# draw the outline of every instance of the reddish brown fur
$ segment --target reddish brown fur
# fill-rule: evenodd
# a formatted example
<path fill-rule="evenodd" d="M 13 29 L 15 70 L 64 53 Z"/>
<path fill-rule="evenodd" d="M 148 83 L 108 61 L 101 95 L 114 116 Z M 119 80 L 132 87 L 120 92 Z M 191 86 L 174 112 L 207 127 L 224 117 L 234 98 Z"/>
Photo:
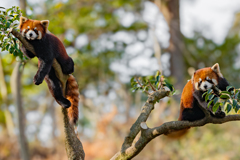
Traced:
<path fill-rule="evenodd" d="M 30 29 L 29 27 L 30 30 L 34 30 L 35 26 L 36 27 L 38 28 L 36 29 L 42 33 L 42 37 L 46 34 L 47 30 L 47 28 L 44 28 L 44 27 L 39 20 L 33 20 L 29 19 L 25 22 L 23 23 L 20 22 L 20 26 L 19 26 L 22 32 L 23 29 L 28 29 L 28 27 L 29 25 Z"/>
<path fill-rule="evenodd" d="M 193 93 L 195 90 L 194 84 L 195 82 L 199 82 L 199 78 L 200 79 L 204 81 L 208 76 L 211 80 L 212 79 L 218 80 L 218 76 L 216 72 L 213 71 L 211 67 L 207 67 L 207 68 L 200 69 L 195 72 L 193 78 L 187 82 L 187 83 L 184 88 L 182 93 L 180 107 L 180 112 L 178 120 L 182 120 L 182 113 L 185 108 L 192 108 L 193 106 L 193 99 L 194 101 Z"/>
<path fill-rule="evenodd" d="M 66 92 L 66 97 L 71 103 L 71 107 L 68 108 L 68 114 L 70 123 L 75 125 L 78 119 L 78 110 L 79 94 L 78 85 L 73 75 L 70 75 L 70 76 L 67 81 Z"/>
<path fill-rule="evenodd" d="M 193 99 L 194 99 L 193 97 L 194 87 L 192 83 L 192 80 L 189 80 L 185 86 L 182 93 L 180 107 L 180 112 L 178 120 L 182 120 L 182 113 L 185 107 L 186 108 L 192 108 Z M 186 98 L 187 97 L 189 98 Z"/>
<path fill-rule="evenodd" d="M 207 67 L 207 68 L 200 69 L 196 71 L 194 77 L 193 81 L 196 82 L 200 81 L 199 80 L 200 77 L 202 80 L 205 80 L 206 77 L 209 77 L 211 79 L 215 79 L 217 80 L 218 78 L 217 73 L 212 70 L 211 67 Z"/>
<path fill-rule="evenodd" d="M 24 17 L 21 17 L 19 26 L 21 33 L 25 36 L 28 31 L 33 31 L 39 36 L 35 39 L 28 39 L 30 44 L 33 45 L 35 52 L 34 54 L 24 48 L 24 54 L 30 58 L 38 57 L 39 61 L 39 68 L 37 73 L 34 79 L 34 83 L 38 85 L 42 83 L 42 79 L 44 78 L 48 85 L 50 91 L 53 96 L 59 104 L 63 107 L 68 107 L 68 113 L 69 119 L 71 124 L 76 124 L 78 117 L 78 109 L 79 95 L 78 86 L 75 79 L 71 74 L 67 81 L 66 90 L 65 89 L 66 99 L 63 94 L 61 86 L 59 80 L 56 76 L 53 68 L 51 68 L 52 64 L 51 64 L 54 57 L 60 65 L 63 73 L 65 74 L 69 74 L 73 73 L 74 69 L 74 63 L 72 59 L 68 55 L 62 42 L 54 35 L 46 31 L 48 27 L 49 21 L 47 20 L 40 21 L 38 20 L 34 20 L 28 19 Z M 43 72 L 47 70 L 51 70 L 48 72 Z M 38 74 L 41 72 L 43 74 Z M 39 30 L 41 33 L 40 35 Z"/>

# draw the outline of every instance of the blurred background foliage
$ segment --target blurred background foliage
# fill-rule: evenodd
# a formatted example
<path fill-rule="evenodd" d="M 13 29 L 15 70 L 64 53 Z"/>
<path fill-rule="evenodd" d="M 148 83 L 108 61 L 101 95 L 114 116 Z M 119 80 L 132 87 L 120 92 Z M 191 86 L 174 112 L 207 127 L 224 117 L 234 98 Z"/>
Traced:
<path fill-rule="evenodd" d="M 179 16 L 172 11 L 181 9 L 181 5 L 195 3 L 203 0 L 196 0 L 192 2 L 185 0 L 180 0 L 180 6 L 172 4 L 173 1 L 158 0 L 154 1 L 131 0 L 133 1 L 121 0 L 47 0 L 41 1 L 27 0 L 26 16 L 32 19 L 50 19 L 49 31 L 56 35 L 63 41 L 68 53 L 73 59 L 75 63 L 75 70 L 74 75 L 78 82 L 81 94 L 80 99 L 79 111 L 78 133 L 83 144 L 87 159 L 100 160 L 110 159 L 120 148 L 125 136 L 136 118 L 146 98 L 145 94 L 130 91 L 130 79 L 134 76 L 140 76 L 153 75 L 156 70 L 162 70 L 164 75 L 169 77 L 174 84 L 182 80 L 171 72 L 171 67 L 182 64 L 183 68 L 174 71 L 183 75 L 183 80 L 177 88 L 181 94 L 182 89 L 194 70 L 212 65 L 217 62 L 219 63 L 223 74 L 234 87 L 239 88 L 239 75 L 240 45 L 239 28 L 240 14 L 236 11 L 230 29 L 226 28 L 227 33 L 223 41 L 219 43 L 208 37 L 205 33 L 208 28 L 196 26 L 192 36 L 183 35 L 183 30 L 170 24 L 176 17 L 179 24 L 183 23 Z M 37 58 L 27 62 L 24 68 L 21 81 L 23 105 L 26 117 L 26 135 L 28 140 L 31 159 L 36 160 L 43 159 L 67 160 L 64 148 L 64 137 L 60 107 L 54 101 L 49 92 L 45 82 L 39 86 L 33 85 L 32 81 L 37 69 Z M 240 125 L 237 121 L 220 125 L 208 125 L 204 127 L 191 129 L 187 135 L 179 140 L 171 140 L 164 136 L 159 137 L 150 142 L 147 146 L 135 159 L 151 160 L 156 159 L 191 159 L 239 159 L 239 129 Z M 17 59 L 6 51 L 0 53 L 0 133 L 0 159 L 13 160 L 20 159 L 16 135 L 18 134 L 16 112 L 11 90 L 10 79 Z M 155 109 L 147 122 L 149 127 L 158 126 L 165 122 L 178 119 L 179 101 L 169 97 L 156 104 Z M 173 63 L 170 59 L 175 56 L 168 47 L 171 42 L 175 45 L 181 44 L 179 51 L 183 59 Z M 16 0 L 3 3 L 8 6 L 18 6 L 20 2 Z M 177 33 L 171 31 L 179 32 L 177 42 L 170 39 L 170 33 Z M 155 44 L 160 45 L 161 53 L 160 64 Z"/>

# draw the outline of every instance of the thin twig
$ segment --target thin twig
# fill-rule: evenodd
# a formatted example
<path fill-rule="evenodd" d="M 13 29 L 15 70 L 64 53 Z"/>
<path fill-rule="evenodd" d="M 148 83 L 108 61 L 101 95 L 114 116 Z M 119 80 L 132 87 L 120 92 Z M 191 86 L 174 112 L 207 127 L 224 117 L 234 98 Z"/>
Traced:
<path fill-rule="evenodd" d="M 153 86 L 152 85 L 149 79 L 148 78 L 148 82 L 153 91 L 156 91 L 155 87 Z"/>
<path fill-rule="evenodd" d="M 146 90 L 144 90 L 144 88 L 140 82 L 139 81 L 137 77 L 135 77 L 136 82 L 137 82 L 144 91 L 146 93 L 149 95 L 151 94 Z"/>
<path fill-rule="evenodd" d="M 160 77 L 158 88 L 158 90 L 160 90 L 162 86 L 162 74 L 160 71 L 161 74 L 159 75 Z"/>

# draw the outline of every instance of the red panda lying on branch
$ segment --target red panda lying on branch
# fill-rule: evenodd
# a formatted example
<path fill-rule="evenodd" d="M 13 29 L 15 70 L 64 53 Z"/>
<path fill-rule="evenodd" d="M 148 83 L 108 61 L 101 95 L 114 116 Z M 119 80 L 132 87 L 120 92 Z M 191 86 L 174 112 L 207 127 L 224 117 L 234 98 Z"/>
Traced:
<path fill-rule="evenodd" d="M 220 89 L 220 90 L 225 91 L 227 86 L 229 86 L 229 84 L 220 71 L 220 68 L 218 63 L 217 63 L 211 67 L 209 67 L 197 70 L 192 77 L 192 79 L 188 81 L 183 90 L 181 98 L 180 108 L 180 112 L 178 120 L 183 120 L 194 121 L 199 120 L 205 117 L 205 115 L 199 106 L 200 104 L 203 108 L 208 109 L 207 105 L 208 105 L 204 98 L 202 96 L 203 93 L 214 86 L 215 86 Z M 222 112 L 220 106 L 218 110 L 215 114 L 212 114 L 212 115 L 220 118 L 225 117 L 225 113 L 223 111 Z M 212 112 L 211 109 L 212 106 L 209 106 L 210 110 L 208 111 Z"/>
<path fill-rule="evenodd" d="M 68 108 L 68 114 L 71 124 L 76 124 L 78 117 L 78 108 L 79 96 L 78 85 L 73 75 L 69 75 L 66 85 L 66 90 L 62 92 L 62 87 L 60 81 L 57 77 L 54 69 L 52 66 L 54 58 L 60 64 L 63 74 L 69 74 L 73 73 L 74 69 L 74 63 L 71 57 L 69 57 L 62 42 L 54 35 L 48 32 L 47 28 L 48 30 L 49 21 L 45 20 L 41 21 L 28 19 L 24 17 L 20 17 L 20 25 L 19 23 L 20 32 L 25 39 L 32 45 L 35 51 L 35 54 L 26 49 L 23 45 L 21 49 L 27 57 L 31 58 L 38 57 L 38 70 L 33 80 L 36 85 L 41 84 L 45 78 L 45 80 L 51 93 L 59 105 L 65 108 Z M 64 96 L 65 93 L 66 99 Z"/>
<path fill-rule="evenodd" d="M 180 111 L 178 120 L 181 121 L 194 121 L 202 119 L 206 116 L 200 107 L 207 109 L 211 114 L 213 116 L 218 118 L 222 118 L 225 117 L 225 112 L 221 111 L 221 107 L 219 107 L 215 114 L 211 111 L 213 106 L 211 104 L 208 109 L 208 104 L 203 97 L 202 98 L 203 93 L 215 86 L 221 90 L 226 92 L 226 87 L 230 85 L 229 84 L 220 71 L 220 68 L 218 63 L 217 63 L 211 67 L 208 67 L 200 69 L 194 72 L 194 74 L 191 79 L 191 80 L 188 81 L 183 90 L 181 97 L 180 107 Z M 176 131 L 166 135 L 170 138 L 179 138 L 185 134 L 186 132 L 187 134 L 188 129 L 184 129 L 179 131 Z"/>

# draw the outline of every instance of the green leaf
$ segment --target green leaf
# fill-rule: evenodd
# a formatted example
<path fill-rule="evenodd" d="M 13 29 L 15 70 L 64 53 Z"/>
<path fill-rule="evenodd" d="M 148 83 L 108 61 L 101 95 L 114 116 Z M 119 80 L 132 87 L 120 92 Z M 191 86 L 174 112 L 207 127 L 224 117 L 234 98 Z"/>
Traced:
<path fill-rule="evenodd" d="M 148 86 L 145 86 L 143 90 L 144 91 L 148 91 Z"/>
<path fill-rule="evenodd" d="M 10 27 L 10 23 L 8 21 L 6 27 L 9 28 Z"/>
<path fill-rule="evenodd" d="M 237 105 L 237 100 L 233 99 L 233 107 L 235 108 Z"/>
<path fill-rule="evenodd" d="M 161 72 L 159 71 L 157 71 L 155 75 L 155 77 L 156 79 L 159 75 L 160 77 Z"/>
<path fill-rule="evenodd" d="M 214 90 L 210 89 L 207 91 L 207 94 L 213 93 L 211 92 Z"/>
<path fill-rule="evenodd" d="M 226 91 L 230 91 L 228 90 L 233 89 L 235 88 L 232 86 L 227 86 L 226 89 Z"/>
<path fill-rule="evenodd" d="M 212 108 L 213 112 L 216 112 L 220 105 L 220 103 L 218 101 L 215 105 L 214 103 L 213 110 Z"/>
<path fill-rule="evenodd" d="M 231 111 L 232 107 L 232 105 L 228 103 L 227 106 L 227 108 L 225 109 L 227 112 L 228 113 Z"/>
<path fill-rule="evenodd" d="M 134 87 L 130 89 L 133 93 L 134 92 L 138 90 L 140 88 L 138 87 Z"/>
<path fill-rule="evenodd" d="M 155 79 L 155 86 L 160 80 L 160 76 L 157 76 Z"/>
<path fill-rule="evenodd" d="M 215 104 L 218 102 L 219 98 L 217 97 L 215 97 L 213 101 L 214 105 Z"/>
<path fill-rule="evenodd" d="M 209 96 L 209 100 L 211 100 L 216 96 L 212 94 L 210 95 Z"/>
<path fill-rule="evenodd" d="M 172 84 L 171 84 L 165 79 L 164 81 L 166 86 L 171 90 L 169 91 L 173 91 L 174 89 Z"/>
<path fill-rule="evenodd" d="M 9 43 L 6 47 L 7 50 L 9 50 L 10 45 Z"/>
<path fill-rule="evenodd" d="M 235 108 L 235 112 L 237 113 L 240 108 L 240 106 L 237 104 Z"/>
<path fill-rule="evenodd" d="M 134 81 L 135 77 L 132 77 L 130 81 L 131 83 L 134 82 L 136 81 Z"/>
<path fill-rule="evenodd" d="M 220 94 L 230 94 L 230 92 L 226 91 L 221 91 Z"/>
<path fill-rule="evenodd" d="M 205 98 L 206 103 L 209 98 L 209 95 L 208 93 L 205 97 Z"/>
<path fill-rule="evenodd" d="M 222 94 L 221 93 L 220 98 L 225 99 L 231 98 L 230 97 L 230 95 L 228 94 Z"/>
<path fill-rule="evenodd" d="M 240 91 L 237 91 L 234 97 L 236 99 L 238 99 L 238 96 Z"/>
<path fill-rule="evenodd" d="M 213 101 L 212 99 L 208 104 L 207 108 L 208 106 L 208 109 Z"/>
<path fill-rule="evenodd" d="M 208 93 L 206 92 L 202 94 L 202 98 Z"/>

